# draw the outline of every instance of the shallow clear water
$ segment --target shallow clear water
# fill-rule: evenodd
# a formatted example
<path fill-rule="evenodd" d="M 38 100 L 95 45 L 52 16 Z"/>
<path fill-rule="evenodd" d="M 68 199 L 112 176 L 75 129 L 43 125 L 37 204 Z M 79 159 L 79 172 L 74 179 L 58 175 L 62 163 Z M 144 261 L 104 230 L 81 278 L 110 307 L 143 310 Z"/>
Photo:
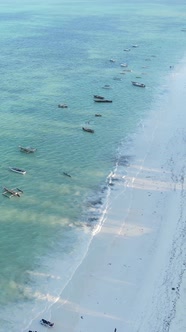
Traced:
<path fill-rule="evenodd" d="M 19 187 L 25 192 L 20 199 L 1 197 L 0 247 L 1 251 L 0 266 L 0 286 L 1 290 L 0 305 L 1 315 L 4 319 L 0 331 L 22 329 L 40 312 L 51 306 L 82 259 L 86 251 L 94 228 L 99 224 L 102 212 L 106 207 L 106 198 L 109 194 L 108 177 L 113 172 L 120 156 L 120 165 L 123 161 L 123 172 L 126 172 L 126 157 L 120 154 L 120 147 L 126 146 L 126 156 L 130 142 L 130 138 L 152 109 L 154 104 L 166 91 L 163 87 L 165 79 L 170 72 L 170 66 L 176 66 L 185 54 L 185 42 L 184 1 L 157 1 L 152 3 L 148 1 L 117 1 L 113 4 L 107 1 L 50 1 L 33 2 L 27 5 L 22 0 L 1 2 L 0 19 L 1 37 L 0 70 L 1 76 L 0 87 L 1 91 L 0 116 L 1 130 L 0 134 L 1 164 L 0 169 L 1 185 L 12 188 Z M 98 104 L 93 101 L 93 94 L 99 94 L 113 100 L 113 103 Z M 36 154 L 24 154 L 19 151 L 18 145 L 37 147 Z M 8 166 L 13 166 L 26 169 L 27 173 L 23 176 L 9 171 Z M 132 80 L 146 83 L 146 89 L 137 88 L 131 85 Z M 82 126 L 88 126 L 96 131 L 93 135 L 82 131 Z M 56 106 L 61 103 L 69 104 L 67 109 L 61 109 Z M 128 63 L 127 72 L 120 63 Z M 112 89 L 103 89 L 104 84 L 109 84 Z M 64 175 L 63 171 L 69 173 L 71 178 Z M 103 117 L 95 117 L 96 113 L 100 113 Z M 22 321 L 22 311 L 24 307 L 24 321 Z M 111 58 L 116 60 L 110 63 Z"/>

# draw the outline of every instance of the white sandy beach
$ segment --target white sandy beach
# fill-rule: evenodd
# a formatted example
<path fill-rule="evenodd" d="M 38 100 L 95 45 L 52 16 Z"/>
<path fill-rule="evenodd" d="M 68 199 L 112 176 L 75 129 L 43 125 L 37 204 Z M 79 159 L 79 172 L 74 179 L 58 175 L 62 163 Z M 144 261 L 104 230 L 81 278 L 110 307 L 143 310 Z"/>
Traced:
<path fill-rule="evenodd" d="M 166 87 L 169 91 L 165 96 L 160 108 L 157 104 L 157 109 L 152 112 L 140 134 L 136 137 L 135 150 L 135 155 L 127 169 L 127 176 L 113 186 L 110 198 L 110 205 L 106 215 L 104 225 L 99 233 L 95 235 L 85 258 L 62 293 L 60 298 L 52 308 L 51 313 L 44 317 L 56 323 L 52 331 L 59 332 L 159 332 L 167 331 L 174 332 L 184 332 L 186 328 L 186 320 L 183 314 L 186 303 L 184 292 L 186 292 L 185 259 L 185 234 L 186 206 L 185 202 L 186 144 L 186 69 L 182 70 L 171 70 L 170 75 L 170 80 Z M 29 330 L 45 331 L 47 329 L 35 321 Z"/>

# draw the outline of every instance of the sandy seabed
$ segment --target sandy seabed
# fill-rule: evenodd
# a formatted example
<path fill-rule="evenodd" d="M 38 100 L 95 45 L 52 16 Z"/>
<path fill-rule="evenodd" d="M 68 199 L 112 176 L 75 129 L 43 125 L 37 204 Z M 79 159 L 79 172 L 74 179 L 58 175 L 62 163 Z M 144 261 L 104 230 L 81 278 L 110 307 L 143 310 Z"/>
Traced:
<path fill-rule="evenodd" d="M 59 298 L 53 306 L 49 317 L 43 317 L 56 323 L 52 329 L 56 332 L 128 332 L 186 332 L 186 320 L 185 316 L 186 302 L 186 238 L 186 195 L 185 191 L 186 161 L 186 70 L 183 62 L 177 70 L 172 70 L 166 87 L 169 91 L 164 97 L 161 103 L 145 122 L 141 132 L 137 135 L 135 145 L 135 155 L 131 160 L 126 176 L 115 182 L 110 197 L 109 208 L 105 216 L 105 221 L 101 231 L 94 236 L 86 256 Z M 47 329 L 35 321 L 29 329 L 32 330 L 43 331 Z"/>

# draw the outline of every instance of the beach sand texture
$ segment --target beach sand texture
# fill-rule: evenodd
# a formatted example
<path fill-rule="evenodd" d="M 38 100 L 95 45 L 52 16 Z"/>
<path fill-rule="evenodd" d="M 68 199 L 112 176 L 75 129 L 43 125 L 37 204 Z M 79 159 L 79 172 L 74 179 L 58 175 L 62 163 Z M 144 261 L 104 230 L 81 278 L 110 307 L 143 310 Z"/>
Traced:
<path fill-rule="evenodd" d="M 0 285 L 1 289 L 0 306 L 1 319 L 0 332 L 10 332 L 47 331 L 40 323 L 41 318 L 55 322 L 53 332 L 98 330 L 138 332 L 185 331 L 183 315 L 185 308 L 184 222 L 185 214 L 184 208 L 185 107 L 185 62 L 183 58 L 185 53 L 185 0 L 143 1 L 49 0 L 26 2 L 1 0 L 1 15 L 1 110 L 0 114 L 1 130 L 1 188 L 21 188 L 23 195 L 9 199 L 1 194 L 0 249 Z M 20 152 L 19 146 L 37 148 L 36 153 L 30 154 Z M 102 95 L 113 103 L 95 103 L 94 95 Z M 10 171 L 10 166 L 26 170 L 25 177 Z M 133 86 L 133 80 L 145 84 L 145 88 Z M 82 126 L 94 130 L 94 135 L 82 131 Z M 58 108 L 58 104 L 68 104 L 68 109 Z"/>
<path fill-rule="evenodd" d="M 186 305 L 184 295 L 186 282 L 185 277 L 185 221 L 186 217 L 185 204 L 185 176 L 186 138 L 185 124 L 186 84 L 186 69 L 183 61 L 182 66 L 170 74 L 167 84 L 168 92 L 164 98 L 160 108 L 155 109 L 147 120 L 143 128 L 136 137 L 135 146 L 135 156 L 128 167 L 126 177 L 116 183 L 113 187 L 110 198 L 110 205 L 106 215 L 104 224 L 100 232 L 95 235 L 83 261 L 62 293 L 59 299 L 52 308 L 51 312 L 45 313 L 55 324 L 54 331 L 59 332 L 100 332 L 104 331 L 119 332 L 142 332 L 185 331 L 186 324 L 183 312 Z M 40 331 L 44 329 L 35 321 L 31 327 Z M 124 181 L 127 186 L 124 191 Z"/>

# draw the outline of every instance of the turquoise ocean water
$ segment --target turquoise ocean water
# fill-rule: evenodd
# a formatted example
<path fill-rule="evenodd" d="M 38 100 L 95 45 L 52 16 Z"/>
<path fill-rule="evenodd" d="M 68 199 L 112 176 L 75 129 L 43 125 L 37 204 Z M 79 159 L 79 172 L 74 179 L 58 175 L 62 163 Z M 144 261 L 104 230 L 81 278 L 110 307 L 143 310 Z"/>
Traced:
<path fill-rule="evenodd" d="M 85 255 L 93 233 L 103 220 L 111 185 L 111 178 L 118 164 L 123 165 L 123 175 L 127 172 L 128 154 L 133 136 L 158 101 L 167 93 L 164 83 L 171 71 L 175 69 L 185 55 L 186 47 L 185 0 L 141 1 L 109 1 L 103 0 L 87 1 L 48 0 L 42 1 L 10 0 L 0 2 L 0 38 L 1 42 L 0 63 L 0 92 L 0 122 L 1 126 L 0 137 L 1 164 L 0 169 L 1 187 L 21 188 L 24 192 L 21 198 L 0 198 L 1 217 L 0 222 L 0 306 L 1 320 L 0 331 L 23 331 L 32 320 L 52 305 Z M 93 102 L 93 94 L 103 95 L 114 102 L 102 104 Z M 19 145 L 38 148 L 35 154 L 24 154 L 19 151 Z M 9 171 L 9 166 L 23 168 L 28 172 L 24 176 Z M 134 80 L 146 83 L 146 89 L 136 88 L 130 83 Z M 82 131 L 82 125 L 95 129 L 94 135 Z M 69 104 L 67 109 L 61 109 L 56 106 L 61 103 Z M 102 89 L 105 84 L 110 85 L 110 89 Z M 69 173 L 71 177 L 64 176 L 63 172 Z M 121 67 L 122 63 L 127 63 L 128 67 Z M 98 112 L 102 117 L 94 117 Z"/>

